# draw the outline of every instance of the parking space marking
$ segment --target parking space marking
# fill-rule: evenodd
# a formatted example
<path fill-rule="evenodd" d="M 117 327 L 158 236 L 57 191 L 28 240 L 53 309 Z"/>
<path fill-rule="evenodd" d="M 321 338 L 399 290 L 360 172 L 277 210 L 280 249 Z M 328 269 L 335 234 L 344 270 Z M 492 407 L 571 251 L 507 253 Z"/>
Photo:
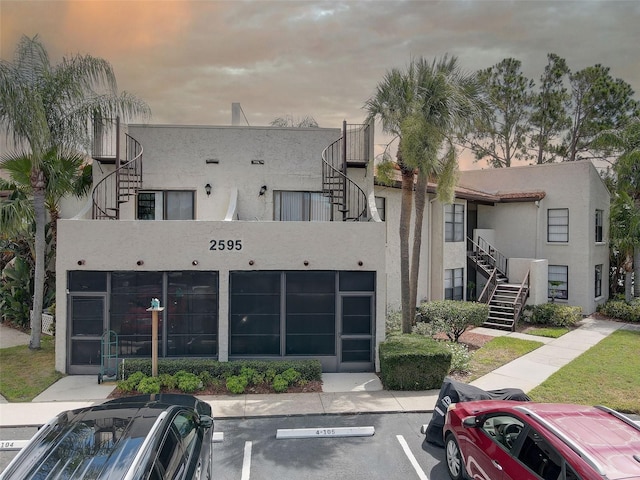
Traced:
<path fill-rule="evenodd" d="M 250 480 L 251 460 L 252 442 L 249 441 L 245 443 L 243 463 L 241 480 Z"/>
<path fill-rule="evenodd" d="M 372 426 L 367 426 L 363 427 L 340 427 L 318 428 L 281 429 L 278 429 L 276 433 L 276 439 L 288 439 L 311 438 L 343 437 L 372 436 L 375 434 L 375 428 Z"/>
<path fill-rule="evenodd" d="M 212 443 L 220 443 L 224 441 L 224 433 L 222 432 L 214 432 L 212 436 Z"/>
<path fill-rule="evenodd" d="M 20 450 L 28 444 L 29 440 L 0 440 L 0 451 L 13 451 Z"/>
<path fill-rule="evenodd" d="M 410 462 L 414 468 L 420 480 L 429 480 L 427 476 L 422 469 L 418 463 L 415 457 L 411 451 L 406 441 L 402 435 L 397 435 L 397 438 Z"/>

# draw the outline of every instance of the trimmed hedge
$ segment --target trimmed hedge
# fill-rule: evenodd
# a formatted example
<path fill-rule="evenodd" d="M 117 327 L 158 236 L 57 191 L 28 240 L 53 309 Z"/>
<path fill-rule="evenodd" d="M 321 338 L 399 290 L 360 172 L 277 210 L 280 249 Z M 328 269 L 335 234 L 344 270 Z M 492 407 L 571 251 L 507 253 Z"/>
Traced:
<path fill-rule="evenodd" d="M 636 323 L 640 322 L 640 299 L 635 298 L 629 303 L 627 303 L 623 300 L 611 300 L 602 305 L 599 305 L 597 311 L 609 317 L 623 321 Z"/>
<path fill-rule="evenodd" d="M 200 377 L 204 372 L 213 379 L 219 379 L 224 381 L 231 376 L 237 376 L 250 369 L 267 378 L 284 373 L 291 368 L 300 374 L 300 380 L 311 381 L 322 381 L 322 368 L 319 360 L 265 361 L 251 360 L 243 361 L 221 362 L 211 359 L 182 359 L 158 359 L 158 375 L 175 375 L 179 372 L 188 372 Z M 125 359 L 121 365 L 119 378 L 127 379 L 136 372 L 141 372 L 147 376 L 151 376 L 151 359 Z"/>
<path fill-rule="evenodd" d="M 380 344 L 379 348 L 381 375 L 382 384 L 386 390 L 407 390 L 412 391 L 434 389 L 439 389 L 445 377 L 449 372 L 452 358 L 452 353 L 443 343 L 422 335 L 412 334 L 395 336 Z"/>

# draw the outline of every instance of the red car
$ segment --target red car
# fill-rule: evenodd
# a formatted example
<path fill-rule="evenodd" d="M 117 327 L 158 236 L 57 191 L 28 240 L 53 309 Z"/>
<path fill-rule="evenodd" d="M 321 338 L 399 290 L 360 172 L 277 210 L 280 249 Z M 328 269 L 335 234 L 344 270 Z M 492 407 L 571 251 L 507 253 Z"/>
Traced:
<path fill-rule="evenodd" d="M 605 407 L 592 407 L 576 405 L 490 400 L 454 403 L 448 409 L 443 431 L 447 469 L 452 480 L 467 478 L 482 480 L 640 480 L 640 426 L 624 415 Z"/>

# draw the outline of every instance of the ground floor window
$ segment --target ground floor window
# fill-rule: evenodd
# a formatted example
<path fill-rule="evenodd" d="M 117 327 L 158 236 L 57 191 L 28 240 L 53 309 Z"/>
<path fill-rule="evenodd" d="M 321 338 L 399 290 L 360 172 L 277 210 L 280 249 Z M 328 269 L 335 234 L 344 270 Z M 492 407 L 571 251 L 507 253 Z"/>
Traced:
<path fill-rule="evenodd" d="M 445 299 L 452 300 L 463 300 L 463 282 L 464 268 L 458 268 L 456 269 L 445 269 Z"/>
<path fill-rule="evenodd" d="M 548 298 L 553 300 L 556 299 L 568 300 L 568 266 L 562 265 L 548 265 L 548 285 L 549 283 Z"/>
<path fill-rule="evenodd" d="M 152 298 L 158 298 L 166 309 L 159 318 L 159 355 L 164 357 L 205 356 L 215 356 L 218 352 L 218 272 L 173 271 L 169 272 L 137 272 L 131 271 L 103 272 L 71 271 L 69 275 L 71 365 L 100 365 L 101 335 L 109 329 L 118 335 L 118 357 L 150 356 L 151 352 L 152 331 L 151 314 L 147 311 Z"/>
<path fill-rule="evenodd" d="M 600 264 L 595 266 L 595 298 L 602 296 L 602 278 L 603 266 L 604 265 Z"/>
<path fill-rule="evenodd" d="M 375 272 L 294 271 L 262 272 L 258 271 L 230 272 L 230 345 L 229 349 L 230 355 L 301 356 L 337 356 L 338 342 L 346 348 L 341 350 L 343 357 L 354 358 L 363 356 L 362 352 L 356 353 L 356 346 L 366 351 L 366 362 L 371 360 L 370 344 L 373 333 L 372 296 L 375 285 Z M 342 342 L 337 341 L 337 331 L 354 338 L 344 338 Z M 367 348 L 362 347 L 363 340 Z"/>

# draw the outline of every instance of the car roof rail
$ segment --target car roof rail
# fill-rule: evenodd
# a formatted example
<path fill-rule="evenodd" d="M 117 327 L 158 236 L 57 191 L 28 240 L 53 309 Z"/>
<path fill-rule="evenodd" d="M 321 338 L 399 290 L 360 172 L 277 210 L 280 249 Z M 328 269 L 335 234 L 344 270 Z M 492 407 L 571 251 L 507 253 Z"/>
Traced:
<path fill-rule="evenodd" d="M 146 436 L 133 461 L 129 470 L 125 475 L 124 480 L 132 480 L 135 478 L 136 470 L 142 458 L 147 452 L 155 439 L 154 436 L 160 430 L 164 420 L 170 413 L 166 410 L 159 414 L 156 420 Z"/>
<path fill-rule="evenodd" d="M 514 409 L 517 410 L 534 419 L 545 427 L 563 442 L 597 471 L 600 475 L 605 476 L 606 473 L 603 468 L 597 460 L 562 432 L 542 417 L 524 406 L 515 406 Z"/>
<path fill-rule="evenodd" d="M 595 408 L 599 409 L 612 415 L 639 431 L 640 431 L 640 425 L 639 425 L 631 419 L 625 415 L 615 410 L 605 406 L 600 405 L 596 405 Z"/>

